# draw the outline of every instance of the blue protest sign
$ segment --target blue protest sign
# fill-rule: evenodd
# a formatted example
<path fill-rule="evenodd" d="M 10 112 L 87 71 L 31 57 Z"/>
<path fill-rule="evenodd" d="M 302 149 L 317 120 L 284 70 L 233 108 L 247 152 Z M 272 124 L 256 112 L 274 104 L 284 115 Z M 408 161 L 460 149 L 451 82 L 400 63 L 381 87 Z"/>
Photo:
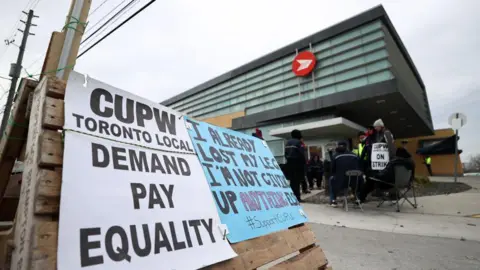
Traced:
<path fill-rule="evenodd" d="M 242 133 L 186 118 L 186 122 L 191 139 L 210 186 L 222 223 L 227 225 L 229 233 L 227 237 L 230 242 L 235 243 L 264 235 L 306 222 L 306 217 L 273 155 L 265 142 L 259 139 Z"/>

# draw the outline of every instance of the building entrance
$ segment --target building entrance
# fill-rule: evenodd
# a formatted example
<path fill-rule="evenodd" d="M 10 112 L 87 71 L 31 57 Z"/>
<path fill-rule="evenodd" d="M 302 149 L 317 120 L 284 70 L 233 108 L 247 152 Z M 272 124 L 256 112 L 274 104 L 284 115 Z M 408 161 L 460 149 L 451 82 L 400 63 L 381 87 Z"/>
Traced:
<path fill-rule="evenodd" d="M 320 157 L 320 159 L 323 159 L 323 147 L 320 145 L 308 145 L 308 156 L 309 160 L 313 155 L 316 155 Z"/>

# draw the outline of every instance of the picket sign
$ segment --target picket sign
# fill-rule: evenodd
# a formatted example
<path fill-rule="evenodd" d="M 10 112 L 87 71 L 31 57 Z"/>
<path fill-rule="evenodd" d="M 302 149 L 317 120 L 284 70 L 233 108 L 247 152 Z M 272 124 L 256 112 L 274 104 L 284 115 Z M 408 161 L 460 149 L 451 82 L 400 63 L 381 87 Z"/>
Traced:
<path fill-rule="evenodd" d="M 22 178 L 21 193 L 13 231 L 0 236 L 0 251 L 3 264 L 0 269 L 29 270 L 57 269 L 58 220 L 63 160 L 63 146 L 61 130 L 64 125 L 64 104 L 63 99 L 65 95 L 66 83 L 57 79 L 45 77 L 36 87 L 33 95 L 30 95 L 31 109 L 27 109 L 26 115 L 29 120 L 26 142 L 25 166 Z M 270 269 L 332 269 L 327 264 L 327 260 L 321 248 L 316 244 L 317 240 L 314 233 L 306 223 L 285 230 L 231 245 L 238 256 L 229 260 L 209 266 L 203 269 L 254 269 L 269 264 Z M 286 260 L 281 258 L 299 251 L 300 253 Z M 25 98 L 15 100 L 23 105 L 27 104 Z M 30 81 L 21 87 L 28 87 L 34 83 Z M 14 109 L 13 113 L 15 119 L 20 118 Z M 25 108 L 19 112 L 25 117 Z M 20 89 L 20 94 L 25 89 Z"/>
<path fill-rule="evenodd" d="M 374 143 L 372 146 L 371 162 L 371 166 L 372 170 L 380 171 L 381 170 L 385 169 L 387 165 L 389 162 L 389 154 L 388 145 L 385 143 Z"/>

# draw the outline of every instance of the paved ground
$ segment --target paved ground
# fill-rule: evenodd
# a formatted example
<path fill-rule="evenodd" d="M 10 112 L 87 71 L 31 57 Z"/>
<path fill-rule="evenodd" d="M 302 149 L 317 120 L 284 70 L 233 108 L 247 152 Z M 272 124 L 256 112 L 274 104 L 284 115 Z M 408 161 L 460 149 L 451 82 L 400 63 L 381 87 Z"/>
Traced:
<path fill-rule="evenodd" d="M 351 209 L 347 213 L 341 208 L 332 208 L 326 205 L 308 204 L 301 204 L 308 217 L 310 222 L 326 225 L 339 226 L 344 226 L 348 228 L 379 231 L 393 233 L 427 236 L 434 236 L 438 237 L 459 239 L 464 238 L 468 240 L 473 240 L 480 241 L 480 219 L 455 216 L 403 213 L 405 212 L 397 213 L 391 207 L 387 207 L 388 210 L 378 211 L 376 207 L 364 206 L 364 213 L 357 209 Z"/>
<path fill-rule="evenodd" d="M 480 216 L 480 177 L 459 177 L 458 181 L 472 186 L 472 189 L 465 192 L 446 195 L 426 196 L 417 198 L 418 209 L 416 209 L 409 207 L 404 207 L 401 211 L 405 213 L 412 213 L 437 215 L 458 216 L 462 217 L 475 215 Z M 376 207 L 377 202 L 367 203 L 366 208 L 380 211 L 391 212 L 391 208 L 385 207 L 378 209 Z M 442 182 L 454 182 L 453 177 L 431 177 L 431 181 Z M 308 198 L 319 193 L 320 192 L 316 190 L 310 194 L 306 194 L 302 195 L 302 199 Z"/>
<path fill-rule="evenodd" d="M 328 259 L 334 270 L 394 270 L 436 270 L 445 269 L 476 270 L 480 269 L 480 242 L 474 241 L 465 241 L 436 237 L 417 236 L 383 232 L 362 230 L 317 224 L 310 224 L 319 239 L 319 244 L 324 250 Z"/>

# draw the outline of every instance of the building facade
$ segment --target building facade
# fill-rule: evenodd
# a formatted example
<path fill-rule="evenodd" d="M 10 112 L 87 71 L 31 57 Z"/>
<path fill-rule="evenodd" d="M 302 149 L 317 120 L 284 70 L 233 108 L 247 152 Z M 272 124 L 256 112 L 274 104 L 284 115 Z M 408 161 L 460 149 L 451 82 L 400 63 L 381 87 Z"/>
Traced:
<path fill-rule="evenodd" d="M 346 140 L 353 144 L 358 131 L 362 131 L 380 117 L 397 138 L 404 138 L 433 135 L 434 133 L 428 100 L 423 82 L 408 53 L 383 7 L 378 6 L 237 68 L 163 102 L 163 104 L 197 119 L 250 134 L 257 128 L 262 129 L 265 140 L 280 164 L 284 162 L 284 144 L 293 129 L 301 130 L 308 148 L 308 154 L 317 153 L 325 158 L 326 144 L 333 141 Z M 309 74 L 300 76 L 292 68 L 302 69 L 306 66 L 292 64 L 301 52 L 310 52 L 316 62 Z"/>

